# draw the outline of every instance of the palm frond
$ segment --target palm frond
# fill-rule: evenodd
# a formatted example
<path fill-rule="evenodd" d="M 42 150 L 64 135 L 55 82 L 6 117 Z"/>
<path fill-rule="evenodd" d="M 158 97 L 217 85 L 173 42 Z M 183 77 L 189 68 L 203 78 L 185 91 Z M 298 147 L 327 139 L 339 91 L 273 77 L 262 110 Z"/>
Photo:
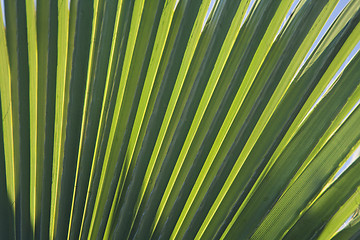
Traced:
<path fill-rule="evenodd" d="M 359 212 L 360 86 L 360 0 L 354 0 L 205 0 L 201 1 L 183 0 L 3 0 L 0 6 L 0 62 L 0 100 L 0 234 L 3 239 L 268 239 L 356 239 L 359 235 Z"/>

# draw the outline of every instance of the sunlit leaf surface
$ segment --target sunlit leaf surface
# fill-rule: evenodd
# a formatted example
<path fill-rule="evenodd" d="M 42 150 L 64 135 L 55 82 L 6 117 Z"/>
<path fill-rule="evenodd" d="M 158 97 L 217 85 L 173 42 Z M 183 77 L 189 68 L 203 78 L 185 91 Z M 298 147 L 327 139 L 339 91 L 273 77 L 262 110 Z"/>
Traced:
<path fill-rule="evenodd" d="M 257 239 L 262 240 L 293 239 L 358 239 L 360 235 L 359 212 L 360 206 L 360 0 L 68 0 L 2 0 L 0 7 L 0 116 L 0 239 Z"/>

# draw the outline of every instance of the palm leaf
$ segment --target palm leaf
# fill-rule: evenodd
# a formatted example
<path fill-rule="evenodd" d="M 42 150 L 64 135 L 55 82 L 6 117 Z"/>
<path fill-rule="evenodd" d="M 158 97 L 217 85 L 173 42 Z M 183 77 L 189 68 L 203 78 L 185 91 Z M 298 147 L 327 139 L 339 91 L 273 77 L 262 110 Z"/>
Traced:
<path fill-rule="evenodd" d="M 302 0 L 298 1 L 252 0 L 96 0 L 92 1 L 78 0 L 5 0 L 1 2 L 0 49 L 0 232 L 3 239 L 282 239 L 356 239 L 359 235 L 359 212 L 360 86 L 360 0 Z"/>

